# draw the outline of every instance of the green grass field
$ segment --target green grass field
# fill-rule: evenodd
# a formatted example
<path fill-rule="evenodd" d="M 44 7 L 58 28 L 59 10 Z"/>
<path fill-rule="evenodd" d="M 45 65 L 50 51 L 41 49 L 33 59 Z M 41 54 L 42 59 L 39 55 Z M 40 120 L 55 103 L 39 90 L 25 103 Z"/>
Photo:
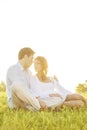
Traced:
<path fill-rule="evenodd" d="M 27 110 L 19 109 L 21 110 L 10 110 L 7 105 L 6 99 L 6 95 L 5 92 L 0 92 L 0 130 L 87 130 L 87 109 L 86 107 L 78 109 L 79 110 L 75 109 L 71 110 L 67 108 L 64 108 L 57 112 L 53 111 L 46 111 L 48 110 L 37 112 L 31 112 Z"/>

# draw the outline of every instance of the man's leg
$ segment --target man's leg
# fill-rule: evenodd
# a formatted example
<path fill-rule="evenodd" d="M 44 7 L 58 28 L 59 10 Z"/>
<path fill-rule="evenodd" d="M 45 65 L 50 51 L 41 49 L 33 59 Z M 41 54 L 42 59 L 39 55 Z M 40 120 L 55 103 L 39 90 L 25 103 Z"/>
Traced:
<path fill-rule="evenodd" d="M 21 83 L 16 83 L 12 86 L 12 95 L 13 95 L 13 97 L 16 96 L 16 98 L 12 100 L 15 101 L 17 104 L 20 104 L 18 106 L 22 106 L 23 107 L 23 102 L 24 104 L 32 106 L 32 108 L 34 108 L 35 110 L 39 110 L 40 109 L 40 105 L 38 99 L 35 98 L 29 91 L 29 89 L 26 89 L 25 86 L 22 85 Z M 15 101 L 17 99 L 17 101 Z M 18 99 L 19 99 L 19 100 Z M 31 109 L 31 108 L 30 109 Z"/>
<path fill-rule="evenodd" d="M 12 95 L 12 101 L 18 109 L 19 108 L 22 107 L 20 108 L 25 108 L 24 103 L 23 101 L 18 98 L 15 92 L 13 92 Z"/>

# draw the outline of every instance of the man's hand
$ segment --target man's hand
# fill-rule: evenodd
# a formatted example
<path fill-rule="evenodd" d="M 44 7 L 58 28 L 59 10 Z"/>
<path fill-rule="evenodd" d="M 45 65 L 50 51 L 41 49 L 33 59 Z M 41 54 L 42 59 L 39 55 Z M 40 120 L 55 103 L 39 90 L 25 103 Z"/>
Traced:
<path fill-rule="evenodd" d="M 38 98 L 37 98 L 40 104 L 41 108 L 47 108 L 47 107 L 44 101 L 41 100 L 39 96 Z"/>

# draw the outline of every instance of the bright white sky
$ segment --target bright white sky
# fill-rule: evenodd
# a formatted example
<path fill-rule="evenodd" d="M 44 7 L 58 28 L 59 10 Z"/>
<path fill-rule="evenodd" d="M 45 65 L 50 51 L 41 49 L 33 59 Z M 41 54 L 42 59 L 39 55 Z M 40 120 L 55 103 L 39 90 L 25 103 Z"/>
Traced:
<path fill-rule="evenodd" d="M 6 73 L 9 66 L 16 63 L 17 61 L 17 55 L 20 48 L 26 46 L 30 47 L 35 50 L 37 56 L 38 55 L 42 55 L 46 57 L 48 61 L 49 65 L 49 74 L 53 76 L 55 74 L 58 78 L 61 84 L 66 88 L 70 90 L 74 90 L 76 85 L 87 80 L 87 46 L 86 48 L 87 40 L 87 4 L 86 0 L 0 0 L 0 80 L 4 80 L 5 82 Z"/>

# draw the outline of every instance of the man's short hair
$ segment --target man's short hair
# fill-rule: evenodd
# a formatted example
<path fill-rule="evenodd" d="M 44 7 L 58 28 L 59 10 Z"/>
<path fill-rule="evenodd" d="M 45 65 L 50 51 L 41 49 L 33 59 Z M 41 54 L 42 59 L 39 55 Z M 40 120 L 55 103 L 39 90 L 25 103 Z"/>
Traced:
<path fill-rule="evenodd" d="M 20 50 L 18 54 L 18 58 L 19 60 L 22 59 L 26 54 L 28 57 L 34 54 L 35 53 L 32 49 L 28 47 L 25 47 L 21 49 Z"/>

